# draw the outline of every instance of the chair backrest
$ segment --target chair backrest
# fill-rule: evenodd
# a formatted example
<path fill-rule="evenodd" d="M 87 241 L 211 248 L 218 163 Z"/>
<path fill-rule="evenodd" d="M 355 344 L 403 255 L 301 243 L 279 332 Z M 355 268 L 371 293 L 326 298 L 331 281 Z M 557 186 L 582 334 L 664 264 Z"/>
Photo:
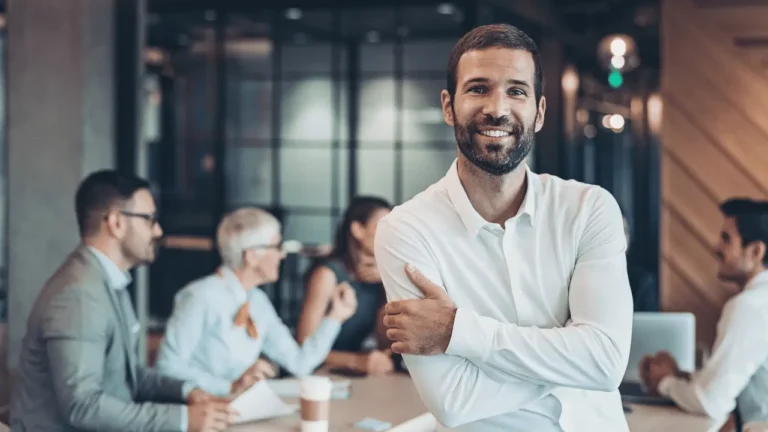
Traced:
<path fill-rule="evenodd" d="M 633 318 L 633 327 L 629 362 L 624 377 L 624 381 L 639 382 L 639 363 L 645 355 L 652 355 L 660 351 L 668 351 L 677 362 L 679 368 L 683 371 L 691 372 L 695 370 L 696 346 L 695 323 L 695 317 L 692 313 L 680 312 L 635 312 Z"/>

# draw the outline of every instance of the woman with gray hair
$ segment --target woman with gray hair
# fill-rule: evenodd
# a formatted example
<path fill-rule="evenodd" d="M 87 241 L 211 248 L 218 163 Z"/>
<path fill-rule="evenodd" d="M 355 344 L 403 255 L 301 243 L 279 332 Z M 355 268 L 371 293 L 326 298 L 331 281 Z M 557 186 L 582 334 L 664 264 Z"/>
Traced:
<path fill-rule="evenodd" d="M 285 256 L 285 247 L 281 240 L 280 224 L 275 217 L 265 211 L 254 208 L 242 208 L 225 216 L 217 229 L 217 244 L 223 263 L 216 273 L 194 281 L 182 289 L 175 297 L 173 313 L 167 324 L 165 336 L 158 353 L 158 368 L 168 374 L 194 382 L 196 386 L 218 396 L 236 396 L 258 381 L 273 376 L 274 372 L 268 364 L 258 360 L 262 352 L 296 376 L 308 375 L 321 364 L 330 351 L 343 323 L 356 311 L 357 303 L 354 291 L 342 285 L 335 293 L 329 311 L 313 335 L 300 345 L 296 342 L 287 326 L 281 321 L 268 297 L 257 287 L 278 280 L 280 262 Z"/>

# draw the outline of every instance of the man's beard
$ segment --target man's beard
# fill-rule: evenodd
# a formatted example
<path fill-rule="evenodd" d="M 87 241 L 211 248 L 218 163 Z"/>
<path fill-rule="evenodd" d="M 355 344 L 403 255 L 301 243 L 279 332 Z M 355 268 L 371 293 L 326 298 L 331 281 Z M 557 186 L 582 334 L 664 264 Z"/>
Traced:
<path fill-rule="evenodd" d="M 126 260 L 132 264 L 132 266 L 148 265 L 155 261 L 160 251 L 161 241 L 160 243 L 161 238 L 153 238 L 150 245 L 140 246 L 136 244 L 131 244 L 123 243 L 121 246 L 121 250 Z"/>
<path fill-rule="evenodd" d="M 487 144 L 484 151 L 476 140 L 479 130 L 477 122 L 473 121 L 466 125 L 456 124 L 454 128 L 457 143 L 462 154 L 475 166 L 487 173 L 496 176 L 501 176 L 512 172 L 527 156 L 533 146 L 535 139 L 535 121 L 526 128 L 519 124 L 510 122 L 507 116 L 496 119 L 488 116 L 483 125 L 505 130 L 511 133 L 515 140 L 513 144 L 507 148 L 500 144 Z"/>

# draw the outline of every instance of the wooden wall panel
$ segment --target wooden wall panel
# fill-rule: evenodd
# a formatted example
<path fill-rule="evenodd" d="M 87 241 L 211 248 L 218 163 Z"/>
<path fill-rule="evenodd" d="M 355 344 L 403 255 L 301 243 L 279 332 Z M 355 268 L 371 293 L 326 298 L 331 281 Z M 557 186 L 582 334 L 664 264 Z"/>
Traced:
<path fill-rule="evenodd" d="M 712 251 L 723 219 L 717 204 L 728 197 L 743 196 L 765 199 L 768 195 L 768 74 L 755 50 L 744 48 L 738 41 L 768 35 L 768 28 L 760 17 L 768 17 L 768 6 L 744 6 L 700 7 L 691 0 L 662 0 L 662 93 L 664 104 L 662 128 L 661 300 L 664 311 L 692 311 L 697 317 L 697 333 L 700 344 L 711 344 L 714 338 L 715 325 L 724 302 L 735 293 L 735 288 L 718 282 L 716 278 L 717 261 Z"/>

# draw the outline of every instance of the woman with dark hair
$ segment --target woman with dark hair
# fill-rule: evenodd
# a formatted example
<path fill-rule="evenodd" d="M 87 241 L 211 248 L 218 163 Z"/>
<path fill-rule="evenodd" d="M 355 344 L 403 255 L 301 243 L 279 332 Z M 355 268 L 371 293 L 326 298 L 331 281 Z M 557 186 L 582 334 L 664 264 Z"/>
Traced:
<path fill-rule="evenodd" d="M 307 273 L 304 305 L 297 329 L 297 338 L 300 343 L 314 333 L 326 312 L 336 290 L 343 284 L 347 284 L 355 290 L 358 304 L 356 312 L 342 326 L 341 330 L 324 364 L 330 368 L 356 373 L 378 375 L 394 371 L 394 366 L 382 322 L 381 310 L 386 301 L 385 293 L 373 255 L 374 238 L 378 221 L 391 211 L 391 205 L 380 197 L 360 196 L 352 200 L 336 233 L 333 251 L 329 257 L 311 268 Z M 376 336 L 379 349 L 363 353 L 363 343 L 372 335 Z"/>

